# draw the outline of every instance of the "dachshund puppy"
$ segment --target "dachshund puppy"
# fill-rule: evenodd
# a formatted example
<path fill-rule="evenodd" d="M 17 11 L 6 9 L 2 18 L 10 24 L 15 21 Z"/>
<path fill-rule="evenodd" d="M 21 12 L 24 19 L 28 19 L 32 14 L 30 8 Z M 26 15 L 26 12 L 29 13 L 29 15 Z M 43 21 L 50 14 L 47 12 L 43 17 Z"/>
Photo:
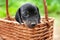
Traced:
<path fill-rule="evenodd" d="M 39 9 L 35 6 L 29 3 L 25 3 L 27 4 L 22 5 L 18 10 L 15 16 L 16 21 L 20 23 L 21 25 L 21 23 L 25 23 L 28 27 L 32 28 L 39 23 L 40 23 L 40 18 Z"/>

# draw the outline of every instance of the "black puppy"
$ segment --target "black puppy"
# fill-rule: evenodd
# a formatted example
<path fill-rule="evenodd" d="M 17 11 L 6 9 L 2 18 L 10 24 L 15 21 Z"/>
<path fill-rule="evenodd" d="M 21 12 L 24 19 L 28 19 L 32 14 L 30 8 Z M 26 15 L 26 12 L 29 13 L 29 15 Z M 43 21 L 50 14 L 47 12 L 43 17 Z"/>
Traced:
<path fill-rule="evenodd" d="M 27 3 L 27 4 L 22 5 L 18 10 L 15 16 L 16 21 L 20 23 L 21 25 L 21 23 L 25 23 L 28 27 L 33 28 L 36 24 L 40 23 L 40 18 L 39 9 L 35 6 L 31 4 Z"/>

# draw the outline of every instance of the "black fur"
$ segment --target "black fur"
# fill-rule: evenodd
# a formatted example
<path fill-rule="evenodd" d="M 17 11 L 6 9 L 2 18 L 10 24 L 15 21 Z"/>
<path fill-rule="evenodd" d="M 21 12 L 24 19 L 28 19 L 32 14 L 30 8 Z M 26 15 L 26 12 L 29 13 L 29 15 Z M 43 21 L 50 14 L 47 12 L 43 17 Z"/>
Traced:
<path fill-rule="evenodd" d="M 33 27 L 37 24 L 40 23 L 40 18 L 39 9 L 35 6 L 31 4 L 27 3 L 27 4 L 22 5 L 18 10 L 15 16 L 16 21 L 20 23 L 21 25 L 21 23 L 25 23 L 28 27 L 32 28 Z"/>

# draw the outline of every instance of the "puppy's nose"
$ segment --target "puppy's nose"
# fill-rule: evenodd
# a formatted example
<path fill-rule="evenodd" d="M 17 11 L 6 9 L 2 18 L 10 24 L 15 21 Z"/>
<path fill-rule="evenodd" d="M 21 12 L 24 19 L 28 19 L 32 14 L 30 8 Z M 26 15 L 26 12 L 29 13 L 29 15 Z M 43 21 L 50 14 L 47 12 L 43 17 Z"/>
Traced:
<path fill-rule="evenodd" d="M 31 23 L 31 26 L 35 26 L 37 24 L 35 23 Z"/>

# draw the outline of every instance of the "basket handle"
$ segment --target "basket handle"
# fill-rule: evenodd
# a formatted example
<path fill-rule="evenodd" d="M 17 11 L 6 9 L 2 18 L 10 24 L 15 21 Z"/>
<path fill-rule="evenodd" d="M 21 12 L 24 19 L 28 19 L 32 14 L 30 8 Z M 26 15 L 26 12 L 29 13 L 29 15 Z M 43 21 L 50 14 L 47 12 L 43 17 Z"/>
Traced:
<path fill-rule="evenodd" d="M 48 12 L 46 2 L 46 0 L 43 0 L 45 12 L 45 18 L 47 22 L 48 20 Z M 6 0 L 6 15 L 8 20 L 10 20 L 10 15 L 8 11 L 8 0 Z"/>
<path fill-rule="evenodd" d="M 44 6 L 45 14 L 45 18 L 47 22 L 48 20 L 48 12 L 47 7 L 46 0 L 43 0 Z"/>
<path fill-rule="evenodd" d="M 6 16 L 9 21 L 10 19 L 10 15 L 8 11 L 8 0 L 6 0 Z"/>
<path fill-rule="evenodd" d="M 48 18 L 48 12 L 47 7 L 46 0 L 43 0 L 45 12 L 45 18 L 47 22 L 46 25 L 47 25 L 48 33 L 50 36 L 50 32 L 49 27 L 50 29 L 50 24 Z"/>
<path fill-rule="evenodd" d="M 46 23 L 49 29 L 50 25 L 48 17 L 48 12 L 46 0 L 43 0 L 44 5 L 45 15 Z"/>

